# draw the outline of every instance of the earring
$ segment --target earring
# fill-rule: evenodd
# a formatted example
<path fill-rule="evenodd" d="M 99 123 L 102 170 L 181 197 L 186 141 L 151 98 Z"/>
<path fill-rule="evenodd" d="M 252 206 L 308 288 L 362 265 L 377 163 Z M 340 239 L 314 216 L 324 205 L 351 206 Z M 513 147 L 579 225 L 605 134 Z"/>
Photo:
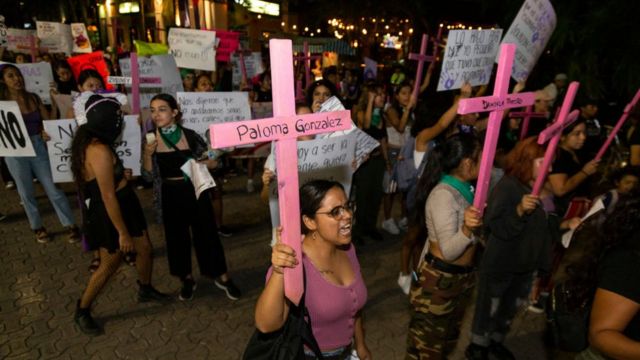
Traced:
<path fill-rule="evenodd" d="M 314 231 L 312 234 L 312 236 L 313 240 L 317 240 L 316 234 L 317 236 L 317 231 Z"/>

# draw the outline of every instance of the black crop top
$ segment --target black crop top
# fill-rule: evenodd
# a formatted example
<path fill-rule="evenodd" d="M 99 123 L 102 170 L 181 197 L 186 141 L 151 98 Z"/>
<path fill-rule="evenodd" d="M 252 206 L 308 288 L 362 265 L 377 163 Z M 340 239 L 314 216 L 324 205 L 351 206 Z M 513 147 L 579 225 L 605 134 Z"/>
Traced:
<path fill-rule="evenodd" d="M 179 150 L 181 151 L 157 152 L 155 153 L 159 171 L 162 179 L 182 177 L 183 174 L 180 168 L 192 155 L 190 150 Z"/>

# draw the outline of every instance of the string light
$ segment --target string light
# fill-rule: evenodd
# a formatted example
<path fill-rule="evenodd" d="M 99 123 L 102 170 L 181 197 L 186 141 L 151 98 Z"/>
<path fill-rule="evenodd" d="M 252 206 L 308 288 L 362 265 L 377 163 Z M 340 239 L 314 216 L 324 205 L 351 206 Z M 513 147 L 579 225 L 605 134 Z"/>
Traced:
<path fill-rule="evenodd" d="M 367 35 L 367 29 L 363 28 L 362 30 L 362 34 L 365 35 Z"/>

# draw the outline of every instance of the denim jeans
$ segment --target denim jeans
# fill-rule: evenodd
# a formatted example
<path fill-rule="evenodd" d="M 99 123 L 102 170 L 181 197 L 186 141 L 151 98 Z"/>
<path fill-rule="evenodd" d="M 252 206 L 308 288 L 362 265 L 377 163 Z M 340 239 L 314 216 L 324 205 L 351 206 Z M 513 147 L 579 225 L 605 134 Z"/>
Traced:
<path fill-rule="evenodd" d="M 21 200 L 23 203 L 31 228 L 35 230 L 42 227 L 42 220 L 39 213 L 34 189 L 33 178 L 34 174 L 43 187 L 48 197 L 52 204 L 59 219 L 63 226 L 70 226 L 75 224 L 75 220 L 65 193 L 56 186 L 53 181 L 50 166 L 49 158 L 45 144 L 40 135 L 30 136 L 36 155 L 35 157 L 5 157 L 5 160 L 11 174 L 15 180 L 17 189 Z"/>

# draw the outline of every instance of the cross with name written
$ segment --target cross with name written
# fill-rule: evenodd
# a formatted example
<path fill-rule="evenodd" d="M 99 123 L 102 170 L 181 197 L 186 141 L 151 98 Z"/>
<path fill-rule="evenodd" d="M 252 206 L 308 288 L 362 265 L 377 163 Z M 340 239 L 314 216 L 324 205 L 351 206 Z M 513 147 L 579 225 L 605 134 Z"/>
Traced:
<path fill-rule="evenodd" d="M 294 268 L 284 268 L 285 296 L 297 305 L 301 298 L 303 290 L 301 227 L 297 151 L 296 137 L 350 129 L 351 125 L 350 113 L 348 110 L 300 115 L 295 115 L 293 61 L 291 40 L 273 39 L 269 41 L 273 100 L 273 118 L 262 119 L 258 122 L 251 120 L 210 125 L 211 148 L 221 148 L 267 141 L 273 141 L 275 145 L 276 166 L 278 177 L 279 211 L 282 228 L 282 241 L 294 249 L 299 265 Z"/>
<path fill-rule="evenodd" d="M 522 121 L 520 135 L 520 140 L 522 140 L 527 136 L 530 120 L 532 118 L 547 118 L 548 114 L 543 112 L 533 112 L 533 106 L 527 106 L 524 112 L 510 112 L 509 115 L 510 118 L 522 118 Z"/>
<path fill-rule="evenodd" d="M 306 87 L 309 87 L 311 83 L 311 68 L 310 64 L 311 60 L 321 59 L 321 55 L 311 55 L 308 42 L 304 40 L 303 45 L 303 52 L 302 56 L 296 56 L 292 58 L 296 61 L 304 61 Z M 296 95 L 299 96 L 302 94 L 302 84 L 296 81 Z"/>
<path fill-rule="evenodd" d="M 620 129 L 626 120 L 633 109 L 638 103 L 640 100 L 640 89 L 639 89 L 632 100 L 625 108 L 622 115 L 604 143 L 596 155 L 595 160 L 600 160 L 610 145 L 617 133 Z"/>
<path fill-rule="evenodd" d="M 428 40 L 428 35 L 424 34 L 423 33 L 421 42 L 420 53 L 410 53 L 408 57 L 411 60 L 417 60 L 418 62 L 413 90 L 412 95 L 413 100 L 416 101 L 417 100 L 422 78 L 422 74 L 424 65 L 424 62 L 430 62 L 435 61 L 435 57 L 426 55 Z"/>
<path fill-rule="evenodd" d="M 533 92 L 514 94 L 508 94 L 508 89 L 516 48 L 515 44 L 503 44 L 501 47 L 493 96 L 465 99 L 459 100 L 458 114 L 465 114 L 490 111 L 486 133 L 475 195 L 473 205 L 483 214 L 487 197 L 493 164 L 503 116 L 506 109 L 527 106 L 533 104 L 535 97 Z"/>
<path fill-rule="evenodd" d="M 569 113 L 579 87 L 579 82 L 572 82 L 569 86 L 561 108 L 554 123 L 541 132 L 538 138 L 538 144 L 548 143 L 544 158 L 533 186 L 532 195 L 538 196 L 541 190 L 547 175 L 548 170 L 556 153 L 557 146 L 562 135 L 562 131 L 577 120 L 580 113 L 578 109 Z"/>

